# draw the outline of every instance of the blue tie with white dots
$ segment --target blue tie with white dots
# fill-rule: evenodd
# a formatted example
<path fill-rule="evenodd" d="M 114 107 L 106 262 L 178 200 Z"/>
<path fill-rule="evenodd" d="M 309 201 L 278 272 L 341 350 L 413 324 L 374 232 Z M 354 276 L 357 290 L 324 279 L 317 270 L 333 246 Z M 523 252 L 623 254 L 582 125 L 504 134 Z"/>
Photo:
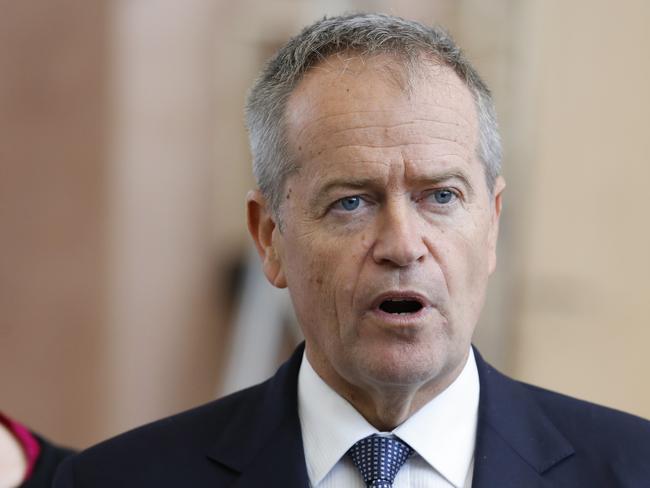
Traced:
<path fill-rule="evenodd" d="M 356 442 L 346 453 L 360 472 L 368 488 L 391 488 L 396 474 L 413 452 L 412 448 L 397 438 L 387 437 L 374 434 Z"/>

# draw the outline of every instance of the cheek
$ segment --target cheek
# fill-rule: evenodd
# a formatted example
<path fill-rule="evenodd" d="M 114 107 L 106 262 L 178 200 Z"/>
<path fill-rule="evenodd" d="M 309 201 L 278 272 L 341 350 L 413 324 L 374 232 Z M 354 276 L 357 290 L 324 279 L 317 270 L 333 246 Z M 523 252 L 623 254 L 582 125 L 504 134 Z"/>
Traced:
<path fill-rule="evenodd" d="M 471 232 L 451 231 L 446 234 L 446 244 L 439 249 L 440 258 L 449 288 L 450 294 L 462 300 L 466 298 L 470 299 L 475 292 L 484 288 L 489 274 L 489 250 L 483 229 L 471 228 Z"/>
<path fill-rule="evenodd" d="M 288 287 L 296 317 L 305 337 L 309 343 L 320 344 L 323 338 L 328 336 L 329 325 L 332 321 L 332 288 L 329 282 L 330 277 L 327 272 L 327 257 L 297 246 L 296 249 L 287 249 L 289 258 L 286 262 L 287 266 L 286 271 Z"/>
<path fill-rule="evenodd" d="M 295 294 L 314 297 L 314 290 L 319 300 L 321 294 L 326 292 L 329 284 L 330 277 L 327 272 L 328 264 L 330 260 L 328 255 L 321 250 L 308 245 L 298 245 L 293 249 L 289 249 L 287 262 L 288 266 L 288 284 L 291 291 Z"/>
<path fill-rule="evenodd" d="M 302 303 L 310 308 L 304 312 L 312 314 L 330 315 L 334 312 L 338 315 L 345 315 L 351 306 L 363 264 L 369 245 L 369 239 L 364 234 L 339 236 L 325 235 L 321 234 L 312 234 L 307 238 L 294 240 L 295 244 L 286 250 L 287 277 L 290 291 L 295 298 L 300 297 Z"/>

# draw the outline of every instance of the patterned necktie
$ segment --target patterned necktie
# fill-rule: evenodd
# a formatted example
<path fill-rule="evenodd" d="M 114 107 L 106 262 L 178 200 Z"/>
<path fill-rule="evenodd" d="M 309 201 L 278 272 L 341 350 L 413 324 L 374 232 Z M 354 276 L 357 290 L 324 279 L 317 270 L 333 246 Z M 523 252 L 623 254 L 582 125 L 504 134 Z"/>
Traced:
<path fill-rule="evenodd" d="M 375 434 L 358 441 L 346 452 L 361 474 L 368 488 L 391 488 L 396 474 L 413 452 L 412 448 L 402 441 L 396 438 L 386 437 Z"/>

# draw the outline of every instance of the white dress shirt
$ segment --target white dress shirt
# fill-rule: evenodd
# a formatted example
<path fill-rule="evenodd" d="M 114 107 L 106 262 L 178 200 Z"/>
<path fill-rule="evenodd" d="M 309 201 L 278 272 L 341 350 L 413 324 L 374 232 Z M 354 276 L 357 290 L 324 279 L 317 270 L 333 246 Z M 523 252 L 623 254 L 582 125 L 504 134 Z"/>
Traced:
<path fill-rule="evenodd" d="M 468 359 L 461 373 L 452 384 L 390 433 L 382 433 L 368 423 L 358 411 L 324 382 L 313 369 L 304 354 L 298 380 L 298 407 L 303 439 L 307 471 L 311 488 L 366 488 L 361 475 L 345 453 L 354 443 L 371 434 L 395 435 L 410 445 L 415 451 L 399 471 L 393 484 L 393 488 L 470 488 L 472 481 L 473 459 L 478 415 L 479 381 L 474 355 L 470 348 Z"/>

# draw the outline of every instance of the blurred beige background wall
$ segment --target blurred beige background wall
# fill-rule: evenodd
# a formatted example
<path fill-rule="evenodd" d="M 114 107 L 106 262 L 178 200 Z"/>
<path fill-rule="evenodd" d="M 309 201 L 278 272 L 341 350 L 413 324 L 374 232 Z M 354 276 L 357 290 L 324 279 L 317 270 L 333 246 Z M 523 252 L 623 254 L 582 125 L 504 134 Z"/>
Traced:
<path fill-rule="evenodd" d="M 110 407 L 106 367 L 108 240 L 107 218 L 109 189 L 104 178 L 108 163 L 108 28 L 105 2 L 51 1 L 0 2 L 0 31 L 0 409 L 31 424 L 49 436 L 80 446 L 103 433 L 101 426 Z"/>
<path fill-rule="evenodd" d="M 650 341 L 650 223 L 645 182 L 649 180 L 650 46 L 650 4 L 644 1 L 560 0 L 317 1 L 289 0 L 228 2 L 224 0 L 49 0 L 0 1 L 0 344 L 0 408 L 57 441 L 83 447 L 134 426 L 211 399 L 220 391 L 229 356 L 235 316 L 227 270 L 247 252 L 243 199 L 252 182 L 242 111 L 245 94 L 265 58 L 301 26 L 323 15 L 352 10 L 383 11 L 447 26 L 493 88 L 503 131 L 507 187 L 499 266 L 475 341 L 491 361 L 517 378 L 650 417 L 650 392 L 646 386 L 650 360 L 643 347 Z"/>

